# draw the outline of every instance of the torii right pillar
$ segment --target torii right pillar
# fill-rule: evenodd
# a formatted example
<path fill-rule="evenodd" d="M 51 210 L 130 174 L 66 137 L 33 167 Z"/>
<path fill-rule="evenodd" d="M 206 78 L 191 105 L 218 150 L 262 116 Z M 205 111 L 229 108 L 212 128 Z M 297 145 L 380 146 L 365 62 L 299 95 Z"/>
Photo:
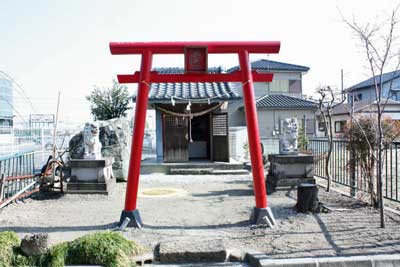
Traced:
<path fill-rule="evenodd" d="M 251 224 L 267 224 L 272 228 L 276 223 L 272 212 L 270 208 L 267 204 L 267 198 L 265 182 L 264 168 L 262 160 L 262 156 L 257 113 L 253 82 L 249 58 L 249 54 L 247 50 L 243 50 L 238 53 L 240 66 L 242 73 L 242 86 L 246 119 L 247 124 L 248 138 L 250 154 L 254 188 L 255 199 L 256 205 L 253 210 L 250 218 Z"/>

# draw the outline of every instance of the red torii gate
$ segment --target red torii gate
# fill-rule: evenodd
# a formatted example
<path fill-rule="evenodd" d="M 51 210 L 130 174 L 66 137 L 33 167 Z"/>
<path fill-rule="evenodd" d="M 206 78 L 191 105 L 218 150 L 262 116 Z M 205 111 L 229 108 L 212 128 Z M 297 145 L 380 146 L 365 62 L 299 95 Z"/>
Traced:
<path fill-rule="evenodd" d="M 120 224 L 127 218 L 131 219 L 128 226 L 140 228 L 142 224 L 140 214 L 136 206 L 140 172 L 143 141 L 149 89 L 151 83 L 186 82 L 241 82 L 242 84 L 252 170 L 256 206 L 254 208 L 250 219 L 252 224 L 268 224 L 271 228 L 275 223 L 274 217 L 267 203 L 266 188 L 264 180 L 264 174 L 257 116 L 253 85 L 253 81 L 260 82 L 272 82 L 273 73 L 259 73 L 250 70 L 249 53 L 278 53 L 280 48 L 280 41 L 255 41 L 253 42 L 121 42 L 110 42 L 110 49 L 112 55 L 138 54 L 142 55 L 140 72 L 132 74 L 117 76 L 119 83 L 139 83 L 136 105 L 129 169 L 125 203 L 125 208 L 121 213 Z M 185 74 L 161 74 L 151 71 L 152 65 L 152 58 L 153 54 L 185 54 Z M 226 54 L 238 54 L 240 70 L 227 74 L 207 74 L 207 53 Z M 196 54 L 194 60 L 190 57 Z"/>

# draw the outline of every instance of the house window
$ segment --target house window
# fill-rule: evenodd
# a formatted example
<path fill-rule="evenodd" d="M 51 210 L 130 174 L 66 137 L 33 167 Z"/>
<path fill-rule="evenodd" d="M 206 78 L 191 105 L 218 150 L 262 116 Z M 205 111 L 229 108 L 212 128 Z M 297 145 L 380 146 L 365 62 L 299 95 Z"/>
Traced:
<path fill-rule="evenodd" d="M 315 132 L 315 123 L 314 119 L 310 118 L 309 120 L 307 117 L 306 122 L 306 134 L 314 134 Z"/>
<path fill-rule="evenodd" d="M 302 92 L 301 87 L 301 81 L 299 80 L 289 80 L 289 92 L 292 93 L 300 93 Z"/>
<path fill-rule="evenodd" d="M 11 128 L 0 128 L 0 134 L 11 134 Z"/>
<path fill-rule="evenodd" d="M 361 101 L 362 101 L 362 95 L 363 97 L 362 93 L 358 93 L 360 94 L 356 94 L 354 97 L 354 102 Z"/>
<path fill-rule="evenodd" d="M 342 133 L 344 129 L 345 123 L 346 125 L 346 121 L 336 121 L 335 124 L 335 133 Z"/>
<path fill-rule="evenodd" d="M 274 80 L 270 83 L 269 84 L 269 91 L 274 92 L 289 92 L 289 80 Z"/>
<path fill-rule="evenodd" d="M 321 132 L 325 132 L 326 126 L 325 128 L 325 123 L 323 122 L 318 122 L 318 130 Z"/>

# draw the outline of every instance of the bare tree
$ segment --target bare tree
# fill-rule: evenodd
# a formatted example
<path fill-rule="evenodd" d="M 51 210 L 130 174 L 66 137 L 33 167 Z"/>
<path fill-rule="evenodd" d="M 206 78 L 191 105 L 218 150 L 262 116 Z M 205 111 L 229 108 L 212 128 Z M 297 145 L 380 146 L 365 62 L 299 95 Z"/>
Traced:
<path fill-rule="evenodd" d="M 325 159 L 325 171 L 327 178 L 327 184 L 326 191 L 329 192 L 331 183 L 331 175 L 329 165 L 333 147 L 333 140 L 334 138 L 333 133 L 332 116 L 332 112 L 333 108 L 345 102 L 346 98 L 344 96 L 342 91 L 340 94 L 340 98 L 338 93 L 330 86 L 322 87 L 317 89 L 317 93 L 319 94 L 318 105 L 324 125 L 324 128 L 326 132 L 328 140 L 328 150 L 327 155 Z"/>
<path fill-rule="evenodd" d="M 384 207 L 382 189 L 383 152 L 384 146 L 383 141 L 384 139 L 382 125 L 382 117 L 386 105 L 392 91 L 392 81 L 388 85 L 388 92 L 386 96 L 383 93 L 384 74 L 391 68 L 394 76 L 397 72 L 400 64 L 399 57 L 399 47 L 397 42 L 398 36 L 398 12 L 399 6 L 391 11 L 390 17 L 384 16 L 386 19 L 378 23 L 371 24 L 369 23 L 361 24 L 353 17 L 351 21 L 342 16 L 344 22 L 353 32 L 360 43 L 363 54 L 364 53 L 375 91 L 375 99 L 377 122 L 377 149 L 376 153 L 372 153 L 377 165 L 376 175 L 377 183 L 377 191 L 379 203 L 380 215 L 380 224 L 381 228 L 385 228 Z"/>

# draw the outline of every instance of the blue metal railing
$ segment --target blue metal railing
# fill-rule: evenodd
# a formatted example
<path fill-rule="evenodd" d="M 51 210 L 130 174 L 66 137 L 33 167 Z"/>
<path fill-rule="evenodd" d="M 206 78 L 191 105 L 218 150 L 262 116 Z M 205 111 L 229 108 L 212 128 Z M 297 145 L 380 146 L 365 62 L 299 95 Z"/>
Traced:
<path fill-rule="evenodd" d="M 364 175 L 360 164 L 356 162 L 356 161 L 347 148 L 349 142 L 345 140 L 334 140 L 330 162 L 329 166 L 332 182 L 351 188 L 351 194 L 354 195 L 356 191 L 368 191 L 368 178 Z M 383 197 L 393 201 L 400 202 L 400 179 L 399 175 L 400 165 L 400 142 L 393 142 L 384 149 L 383 176 Z M 325 179 L 327 179 L 325 168 L 325 162 L 329 146 L 328 139 L 311 139 L 308 143 L 308 149 L 314 154 L 314 168 L 315 176 Z M 371 174 L 375 175 L 377 171 L 373 170 Z M 354 160 L 354 164 L 350 164 L 350 160 Z"/>
<path fill-rule="evenodd" d="M 0 157 L 0 205 L 6 202 L 24 189 L 28 189 L 24 193 L 25 196 L 30 192 L 37 191 L 37 186 L 34 182 L 36 181 L 35 173 L 36 169 L 35 160 L 38 160 L 34 157 L 39 153 L 34 151 L 26 151 Z"/>

